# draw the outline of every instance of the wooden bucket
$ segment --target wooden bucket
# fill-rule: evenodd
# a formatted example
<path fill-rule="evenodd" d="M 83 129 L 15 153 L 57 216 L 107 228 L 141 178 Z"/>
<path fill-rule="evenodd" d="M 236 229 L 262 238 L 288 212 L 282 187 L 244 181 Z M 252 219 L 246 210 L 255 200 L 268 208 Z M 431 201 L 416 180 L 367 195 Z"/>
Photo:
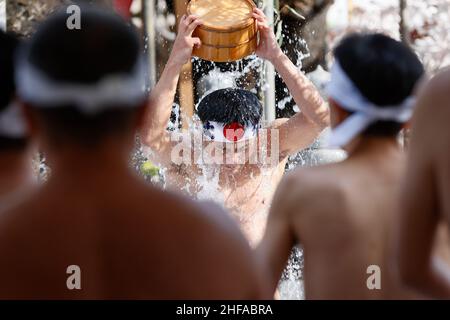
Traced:
<path fill-rule="evenodd" d="M 255 52 L 257 47 L 258 35 L 256 21 L 252 16 L 252 12 L 255 7 L 253 0 L 191 0 L 186 12 L 197 16 L 205 23 L 195 30 L 193 36 L 200 38 L 202 43 L 201 48 L 194 48 L 193 55 L 209 61 L 222 62 L 227 62 L 239 60 Z"/>

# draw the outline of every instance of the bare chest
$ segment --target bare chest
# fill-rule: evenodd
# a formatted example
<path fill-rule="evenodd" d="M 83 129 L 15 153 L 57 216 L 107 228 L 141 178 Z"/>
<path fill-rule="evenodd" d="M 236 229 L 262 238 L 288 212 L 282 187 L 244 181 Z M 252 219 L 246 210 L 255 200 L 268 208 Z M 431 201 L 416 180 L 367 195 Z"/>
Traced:
<path fill-rule="evenodd" d="M 240 219 L 251 216 L 262 211 L 266 212 L 270 204 L 274 193 L 284 173 L 285 162 L 281 162 L 278 166 L 272 167 L 245 166 L 241 168 L 219 167 L 202 167 L 194 166 L 184 167 L 181 172 L 171 171 L 167 176 L 168 187 L 174 188 L 184 191 L 197 199 L 204 200 L 212 200 L 220 203 Z"/>

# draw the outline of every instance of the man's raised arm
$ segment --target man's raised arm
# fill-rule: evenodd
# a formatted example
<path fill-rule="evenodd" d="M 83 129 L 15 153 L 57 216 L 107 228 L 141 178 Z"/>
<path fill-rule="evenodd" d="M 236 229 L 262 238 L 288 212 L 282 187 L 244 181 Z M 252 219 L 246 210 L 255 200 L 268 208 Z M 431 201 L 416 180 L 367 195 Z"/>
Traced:
<path fill-rule="evenodd" d="M 259 9 L 255 9 L 253 16 L 257 21 L 260 34 L 260 43 L 256 53 L 259 56 L 271 62 L 286 84 L 297 105 L 301 108 L 301 112 L 279 126 L 280 134 L 280 149 L 282 156 L 288 156 L 310 145 L 325 128 L 329 126 L 330 121 L 329 116 L 329 110 L 320 95 L 318 91 L 312 83 L 292 62 L 282 51 L 277 42 L 272 28 L 268 24 L 267 19 L 263 12 Z"/>
<path fill-rule="evenodd" d="M 201 46 L 200 39 L 191 37 L 193 32 L 202 22 L 194 16 L 183 16 L 180 22 L 178 33 L 172 52 L 158 83 L 153 89 L 150 95 L 149 104 L 147 109 L 144 123 L 141 130 L 141 140 L 143 144 L 151 148 L 155 155 L 160 157 L 160 161 L 167 157 L 170 152 L 170 138 L 166 129 L 169 121 L 175 96 L 179 78 L 183 65 L 191 59 L 192 53 L 194 46 Z"/>

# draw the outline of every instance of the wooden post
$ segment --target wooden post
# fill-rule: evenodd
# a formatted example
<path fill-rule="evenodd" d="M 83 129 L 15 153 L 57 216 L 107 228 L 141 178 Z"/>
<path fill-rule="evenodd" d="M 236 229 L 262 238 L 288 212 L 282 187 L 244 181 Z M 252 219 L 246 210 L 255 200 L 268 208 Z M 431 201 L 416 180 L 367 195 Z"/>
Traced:
<path fill-rule="evenodd" d="M 407 1 L 405 0 L 399 0 L 399 12 L 400 18 L 399 29 L 400 37 L 401 41 L 407 45 L 409 45 L 409 37 L 406 23 L 405 18 L 405 12 L 407 5 Z"/>
<path fill-rule="evenodd" d="M 182 120 L 183 130 L 188 128 L 189 121 L 192 117 L 194 113 L 194 102 L 192 72 L 192 63 L 188 62 L 183 66 L 179 82 L 178 88 L 180 104 L 180 115 Z M 186 14 L 187 5 L 188 1 L 184 0 L 175 0 L 175 12 L 177 20 L 177 29 L 180 20 L 183 15 Z"/>
<path fill-rule="evenodd" d="M 352 20 L 354 7 L 353 0 L 348 0 L 347 6 L 348 8 L 348 19 L 350 25 Z"/>
<path fill-rule="evenodd" d="M 399 14 L 400 18 L 399 27 L 400 38 L 403 43 L 409 46 L 410 45 L 409 41 L 409 37 L 406 23 L 405 18 L 405 12 L 407 5 L 407 0 L 399 0 Z M 408 148 L 411 132 L 410 128 L 405 128 L 402 132 L 403 143 L 404 149 Z"/>
<path fill-rule="evenodd" d="M 156 17 L 155 10 L 155 0 L 142 0 L 143 16 L 143 23 L 145 31 L 147 44 L 147 53 L 149 65 L 149 75 L 152 87 L 156 84 L 156 40 L 155 21 Z"/>
<path fill-rule="evenodd" d="M 276 96 L 275 89 L 276 91 L 275 72 L 275 68 L 271 63 L 265 62 L 265 80 L 266 88 L 264 94 L 264 119 L 267 123 L 271 123 L 275 120 L 276 116 Z M 274 0 L 266 0 L 264 11 L 267 16 L 269 24 L 273 28 L 275 28 L 274 23 Z"/>

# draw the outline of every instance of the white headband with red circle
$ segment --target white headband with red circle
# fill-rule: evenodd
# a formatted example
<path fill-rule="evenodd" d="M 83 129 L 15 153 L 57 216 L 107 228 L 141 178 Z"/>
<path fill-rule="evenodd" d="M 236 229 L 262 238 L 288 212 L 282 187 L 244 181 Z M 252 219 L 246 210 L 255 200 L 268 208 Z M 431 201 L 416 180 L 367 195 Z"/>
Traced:
<path fill-rule="evenodd" d="M 221 123 L 212 121 L 206 121 L 203 126 L 203 133 L 206 138 L 211 141 L 226 143 L 233 143 L 248 140 L 254 138 L 258 135 L 259 127 L 258 125 L 254 125 L 244 126 L 237 122 L 226 124 Z"/>

